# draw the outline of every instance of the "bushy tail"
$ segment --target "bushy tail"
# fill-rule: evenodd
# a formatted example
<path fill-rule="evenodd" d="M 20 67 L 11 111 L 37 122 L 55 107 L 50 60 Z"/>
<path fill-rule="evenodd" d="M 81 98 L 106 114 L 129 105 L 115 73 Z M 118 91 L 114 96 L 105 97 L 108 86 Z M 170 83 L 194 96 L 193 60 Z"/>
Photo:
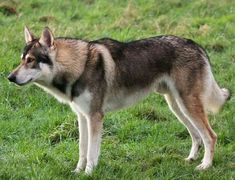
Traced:
<path fill-rule="evenodd" d="M 229 101 L 231 99 L 232 95 L 232 94 L 230 89 L 222 88 L 221 91 L 223 91 L 225 96 L 225 101 Z"/>
<path fill-rule="evenodd" d="M 225 103 L 227 101 L 231 98 L 231 91 L 228 89 L 224 88 L 220 88 L 216 82 L 215 80 L 212 85 L 211 92 L 208 97 L 207 100 L 207 108 L 210 112 L 214 113 L 218 113 Z"/>

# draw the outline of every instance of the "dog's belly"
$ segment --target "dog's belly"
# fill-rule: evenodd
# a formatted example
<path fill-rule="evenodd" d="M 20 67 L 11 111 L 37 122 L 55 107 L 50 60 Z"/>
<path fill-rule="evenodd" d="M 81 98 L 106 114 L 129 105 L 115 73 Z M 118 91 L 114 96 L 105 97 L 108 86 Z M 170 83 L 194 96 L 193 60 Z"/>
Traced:
<path fill-rule="evenodd" d="M 125 91 L 127 90 L 122 90 L 118 92 L 108 94 L 105 99 L 104 101 L 103 110 L 105 112 L 113 111 L 116 110 L 133 105 L 135 103 L 141 100 L 145 97 L 151 92 L 151 88 L 145 88 L 145 89 L 133 91 L 131 92 Z"/>

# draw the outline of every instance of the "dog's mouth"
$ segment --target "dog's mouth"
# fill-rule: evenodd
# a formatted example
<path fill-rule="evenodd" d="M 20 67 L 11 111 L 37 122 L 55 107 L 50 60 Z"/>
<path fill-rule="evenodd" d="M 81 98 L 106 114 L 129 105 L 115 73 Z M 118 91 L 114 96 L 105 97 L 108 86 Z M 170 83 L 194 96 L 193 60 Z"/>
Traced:
<path fill-rule="evenodd" d="M 21 86 L 25 85 L 29 83 L 34 79 L 31 78 L 27 81 L 22 83 L 16 82 L 15 83 L 20 86 Z"/>

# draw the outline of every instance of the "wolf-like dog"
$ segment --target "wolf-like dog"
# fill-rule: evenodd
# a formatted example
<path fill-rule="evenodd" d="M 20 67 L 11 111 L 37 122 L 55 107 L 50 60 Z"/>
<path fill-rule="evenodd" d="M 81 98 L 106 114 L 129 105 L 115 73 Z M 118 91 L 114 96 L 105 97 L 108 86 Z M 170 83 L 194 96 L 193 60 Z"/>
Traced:
<path fill-rule="evenodd" d="M 218 112 L 230 96 L 229 90 L 219 87 L 214 78 L 211 69 L 208 57 L 204 49 L 192 40 L 173 36 L 160 36 L 129 42 L 120 42 L 109 38 L 105 38 L 93 41 L 86 41 L 78 39 L 62 37 L 55 38 L 50 30 L 47 26 L 43 31 L 40 38 L 36 38 L 26 26 L 24 31 L 26 44 L 21 57 L 21 63 L 16 69 L 12 71 L 8 77 L 9 80 L 19 85 L 24 85 L 30 83 L 35 84 L 54 96 L 61 102 L 68 104 L 78 117 L 79 127 L 79 160 L 76 167 L 75 172 L 79 172 L 83 170 L 88 174 L 91 174 L 98 161 L 100 150 L 104 113 L 128 106 L 140 100 L 152 92 L 157 92 L 163 95 L 171 110 L 182 124 L 187 128 L 192 139 L 192 146 L 187 161 L 195 160 L 198 155 L 199 146 L 203 143 L 205 151 L 202 163 L 195 169 L 204 170 L 211 166 L 212 164 L 217 136 L 210 126 L 207 116 L 208 112 Z"/>

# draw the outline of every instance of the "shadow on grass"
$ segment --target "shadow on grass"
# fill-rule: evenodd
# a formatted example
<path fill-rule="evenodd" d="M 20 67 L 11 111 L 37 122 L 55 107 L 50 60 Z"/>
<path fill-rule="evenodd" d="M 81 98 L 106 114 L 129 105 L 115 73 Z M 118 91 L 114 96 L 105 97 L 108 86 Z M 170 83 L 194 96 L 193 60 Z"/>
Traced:
<path fill-rule="evenodd" d="M 137 118 L 146 120 L 156 122 L 161 122 L 168 121 L 168 119 L 164 116 L 162 116 L 159 112 L 158 114 L 155 110 L 151 109 L 145 109 L 141 110 L 137 112 L 134 114 Z"/>

